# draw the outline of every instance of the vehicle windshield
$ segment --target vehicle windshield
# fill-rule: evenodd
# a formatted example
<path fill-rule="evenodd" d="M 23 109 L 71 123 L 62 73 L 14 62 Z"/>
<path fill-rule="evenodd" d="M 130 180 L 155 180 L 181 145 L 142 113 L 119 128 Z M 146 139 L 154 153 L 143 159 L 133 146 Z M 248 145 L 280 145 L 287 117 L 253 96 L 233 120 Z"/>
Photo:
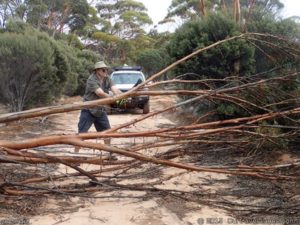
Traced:
<path fill-rule="evenodd" d="M 112 79 L 115 85 L 116 84 L 136 84 L 139 79 L 141 79 L 143 82 L 143 76 L 141 74 L 135 73 L 123 73 L 119 74 L 113 74 Z"/>

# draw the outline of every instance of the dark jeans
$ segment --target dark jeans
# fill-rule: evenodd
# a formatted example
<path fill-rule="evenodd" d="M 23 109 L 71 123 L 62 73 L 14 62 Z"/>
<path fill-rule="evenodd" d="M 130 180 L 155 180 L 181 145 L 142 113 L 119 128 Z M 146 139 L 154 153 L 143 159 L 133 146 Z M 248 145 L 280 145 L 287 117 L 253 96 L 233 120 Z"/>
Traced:
<path fill-rule="evenodd" d="M 98 132 L 106 130 L 111 128 L 107 115 L 107 114 L 104 110 L 99 117 L 96 117 L 91 114 L 89 110 L 85 109 L 84 108 L 81 112 L 79 121 L 78 126 L 78 132 L 80 133 L 84 133 L 88 131 L 92 125 L 93 124 Z"/>

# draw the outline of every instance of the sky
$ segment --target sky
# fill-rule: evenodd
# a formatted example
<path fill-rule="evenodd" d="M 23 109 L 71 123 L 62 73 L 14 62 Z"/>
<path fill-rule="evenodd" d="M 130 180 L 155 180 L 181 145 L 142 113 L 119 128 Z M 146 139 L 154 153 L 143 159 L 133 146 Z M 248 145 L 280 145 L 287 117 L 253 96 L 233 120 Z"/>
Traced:
<path fill-rule="evenodd" d="M 281 1 L 285 6 L 284 11 L 283 9 L 284 16 L 288 16 L 286 17 L 293 16 L 300 16 L 300 13 L 299 0 L 281 0 Z M 151 2 L 150 0 L 147 1 Z M 298 2 L 298 6 L 297 4 Z"/>
<path fill-rule="evenodd" d="M 170 5 L 172 0 L 138 0 L 138 1 L 143 3 L 148 10 L 148 13 L 151 18 L 152 19 L 154 24 L 156 24 L 163 19 L 167 14 L 167 10 Z"/>
<path fill-rule="evenodd" d="M 172 0 L 137 0 L 143 3 L 145 3 L 144 4 L 148 10 L 149 15 L 153 21 L 154 25 L 155 25 L 164 18 L 167 14 L 168 8 L 170 5 Z M 282 13 L 283 13 L 283 17 L 296 16 L 300 16 L 300 8 L 297 4 L 297 1 L 299 5 L 299 0 L 281 0 L 281 1 L 285 6 L 285 8 Z M 169 26 L 164 28 L 168 30 Z"/>

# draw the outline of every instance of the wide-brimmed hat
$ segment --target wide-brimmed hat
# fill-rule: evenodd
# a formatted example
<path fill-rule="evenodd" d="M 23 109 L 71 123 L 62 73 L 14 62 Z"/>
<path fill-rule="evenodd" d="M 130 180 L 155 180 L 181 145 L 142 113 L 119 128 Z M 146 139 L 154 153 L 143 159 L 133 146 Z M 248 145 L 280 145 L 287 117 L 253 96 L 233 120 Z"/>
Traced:
<path fill-rule="evenodd" d="M 102 68 L 108 68 L 108 66 L 103 62 L 105 61 L 98 61 L 100 62 L 96 62 L 94 66 L 94 70 Z"/>

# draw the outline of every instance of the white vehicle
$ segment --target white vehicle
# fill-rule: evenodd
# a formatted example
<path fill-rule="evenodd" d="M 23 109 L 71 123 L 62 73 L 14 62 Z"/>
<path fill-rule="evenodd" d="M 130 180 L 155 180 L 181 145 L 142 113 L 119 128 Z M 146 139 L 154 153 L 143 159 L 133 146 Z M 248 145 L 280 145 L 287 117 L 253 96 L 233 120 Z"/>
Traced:
<path fill-rule="evenodd" d="M 113 80 L 114 84 L 117 88 L 123 92 L 127 92 L 138 84 L 143 82 L 145 81 L 145 77 L 142 71 L 142 67 L 136 67 L 125 66 L 121 67 L 118 67 L 114 68 L 114 72 L 111 75 L 111 79 Z M 138 108 L 143 109 L 143 113 L 145 114 L 149 113 L 150 109 L 149 96 L 135 96 L 127 98 L 125 104 L 124 104 L 120 106 L 116 104 L 112 104 L 112 108 L 133 109 Z"/>

